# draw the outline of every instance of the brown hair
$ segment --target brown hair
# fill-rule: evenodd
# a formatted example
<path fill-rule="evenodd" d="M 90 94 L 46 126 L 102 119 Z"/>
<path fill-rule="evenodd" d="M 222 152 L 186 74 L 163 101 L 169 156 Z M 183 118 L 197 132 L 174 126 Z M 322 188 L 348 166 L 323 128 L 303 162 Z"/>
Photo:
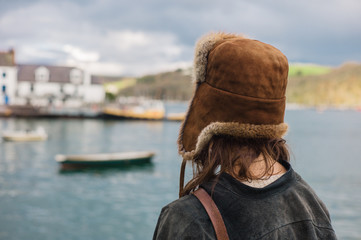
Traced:
<path fill-rule="evenodd" d="M 193 170 L 193 177 L 183 189 L 185 160 L 183 160 L 181 171 L 179 196 L 181 197 L 190 193 L 196 189 L 201 184 L 212 179 L 216 179 L 221 173 L 226 172 L 230 173 L 235 177 L 240 180 L 259 179 L 270 173 L 273 174 L 273 168 L 274 160 L 278 161 L 282 160 L 287 161 L 290 159 L 287 145 L 285 140 L 281 138 L 273 139 L 240 138 L 224 135 L 219 135 L 217 136 L 213 136 L 209 142 L 192 160 Z M 266 170 L 262 176 L 253 176 L 248 170 L 250 166 L 258 156 L 262 156 L 266 166 Z M 234 171 L 238 168 L 238 172 Z"/>

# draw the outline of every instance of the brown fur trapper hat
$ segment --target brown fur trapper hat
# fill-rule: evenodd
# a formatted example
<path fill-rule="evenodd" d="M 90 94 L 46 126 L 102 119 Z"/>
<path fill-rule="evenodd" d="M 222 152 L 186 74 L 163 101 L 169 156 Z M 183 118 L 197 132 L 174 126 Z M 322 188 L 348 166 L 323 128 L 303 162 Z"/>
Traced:
<path fill-rule="evenodd" d="M 178 142 L 179 152 L 183 157 L 184 161 L 193 159 L 194 155 L 202 150 L 207 144 L 213 135 L 228 135 L 247 138 L 265 138 L 269 139 L 282 137 L 286 133 L 288 125 L 284 123 L 285 101 L 285 93 L 288 75 L 288 61 L 284 54 L 274 47 L 268 44 L 255 40 L 249 39 L 239 35 L 219 33 L 211 33 L 201 38 L 196 45 L 194 63 L 194 81 L 196 85 L 195 92 L 184 121 L 181 127 Z"/>

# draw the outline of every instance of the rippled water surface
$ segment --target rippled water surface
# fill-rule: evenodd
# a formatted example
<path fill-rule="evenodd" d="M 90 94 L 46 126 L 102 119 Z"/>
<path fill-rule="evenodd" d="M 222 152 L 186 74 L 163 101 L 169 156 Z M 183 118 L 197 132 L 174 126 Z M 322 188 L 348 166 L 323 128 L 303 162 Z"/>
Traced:
<path fill-rule="evenodd" d="M 43 125 L 49 135 L 48 141 L 27 143 L 1 142 L 0 149 L 0 239 L 134 239 L 138 240 L 151 239 L 161 207 L 177 198 L 180 158 L 177 154 L 176 140 L 180 123 L 174 122 L 115 121 L 60 119 L 0 119 L 0 130 L 9 129 L 25 129 Z M 293 153 L 293 166 L 316 191 L 329 208 L 334 226 L 340 239 L 361 239 L 361 141 L 361 113 L 349 111 L 327 111 L 320 113 L 311 110 L 287 111 L 286 120 L 290 126 L 290 132 L 286 137 Z M 91 153 L 129 151 L 134 150 L 154 150 L 156 154 L 153 164 L 122 169 L 88 170 L 68 173 L 60 172 L 54 156 L 59 153 Z"/>

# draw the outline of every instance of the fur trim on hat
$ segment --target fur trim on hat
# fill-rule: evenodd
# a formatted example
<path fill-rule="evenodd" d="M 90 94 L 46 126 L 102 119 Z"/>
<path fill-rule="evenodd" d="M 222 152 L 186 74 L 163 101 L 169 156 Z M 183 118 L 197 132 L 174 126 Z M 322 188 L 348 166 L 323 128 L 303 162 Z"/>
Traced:
<path fill-rule="evenodd" d="M 195 52 L 194 60 L 193 75 L 193 81 L 197 83 L 205 82 L 207 64 L 208 60 L 208 56 L 209 52 L 213 49 L 217 42 L 228 39 L 235 38 L 241 38 L 244 36 L 233 34 L 228 34 L 220 32 L 221 33 L 211 33 L 204 36 L 199 39 L 196 45 Z"/>
<path fill-rule="evenodd" d="M 265 138 L 270 139 L 283 137 L 286 133 L 288 129 L 288 125 L 285 123 L 281 123 L 277 125 L 264 125 L 244 124 L 236 122 L 213 122 L 203 129 L 197 139 L 196 149 L 189 152 L 181 151 L 180 153 L 184 159 L 190 160 L 193 159 L 194 155 L 199 152 L 204 148 L 214 135 L 226 135 L 235 137 L 248 138 Z"/>

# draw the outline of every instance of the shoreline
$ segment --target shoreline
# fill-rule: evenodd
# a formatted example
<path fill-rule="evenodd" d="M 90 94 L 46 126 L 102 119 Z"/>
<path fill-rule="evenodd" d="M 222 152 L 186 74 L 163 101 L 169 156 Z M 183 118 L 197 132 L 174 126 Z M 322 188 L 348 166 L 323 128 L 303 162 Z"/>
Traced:
<path fill-rule="evenodd" d="M 56 112 L 45 112 L 32 106 L 8 106 L 0 105 L 0 118 L 44 118 L 60 118 L 97 119 L 107 119 L 104 114 L 103 109 L 93 110 L 89 113 L 89 109 L 84 110 L 83 108 L 77 109 L 70 109 L 73 111 L 65 111 L 66 109 L 62 111 Z M 286 111 L 305 110 L 313 110 L 318 112 L 331 111 L 350 111 L 361 112 L 361 106 L 345 106 L 311 105 L 307 105 L 295 103 L 286 103 Z M 165 104 L 173 105 L 184 105 L 184 113 L 189 105 L 189 101 L 182 101 L 172 100 L 170 101 L 164 101 Z"/>
<path fill-rule="evenodd" d="M 341 106 L 323 105 L 309 105 L 294 103 L 286 103 L 286 110 L 307 110 L 326 111 L 330 111 L 328 110 L 337 111 L 354 111 L 361 112 L 361 105 L 359 106 Z"/>

